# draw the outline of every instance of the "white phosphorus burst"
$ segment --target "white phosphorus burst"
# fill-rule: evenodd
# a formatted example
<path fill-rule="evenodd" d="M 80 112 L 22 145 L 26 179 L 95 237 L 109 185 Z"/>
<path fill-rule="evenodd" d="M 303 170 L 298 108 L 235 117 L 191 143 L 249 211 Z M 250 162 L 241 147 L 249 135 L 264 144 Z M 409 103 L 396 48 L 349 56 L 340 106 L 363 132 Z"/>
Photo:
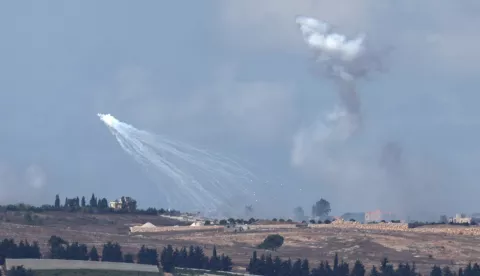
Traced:
<path fill-rule="evenodd" d="M 232 199 L 242 197 L 251 199 L 256 182 L 251 180 L 256 178 L 252 173 L 237 162 L 224 156 L 181 142 L 166 138 L 165 136 L 157 135 L 139 129 L 118 120 L 110 114 L 98 114 L 99 118 L 106 124 L 124 151 L 130 155 L 150 173 L 156 176 L 154 180 L 159 189 L 161 194 L 165 196 L 169 208 L 178 208 L 184 210 L 188 208 L 194 208 L 198 211 L 209 211 L 227 208 L 232 205 Z M 169 177 L 171 181 L 160 181 L 160 175 Z"/>
<path fill-rule="evenodd" d="M 118 120 L 110 114 L 104 114 L 98 113 L 97 115 L 107 126 L 112 127 L 116 122 L 117 124 Z"/>

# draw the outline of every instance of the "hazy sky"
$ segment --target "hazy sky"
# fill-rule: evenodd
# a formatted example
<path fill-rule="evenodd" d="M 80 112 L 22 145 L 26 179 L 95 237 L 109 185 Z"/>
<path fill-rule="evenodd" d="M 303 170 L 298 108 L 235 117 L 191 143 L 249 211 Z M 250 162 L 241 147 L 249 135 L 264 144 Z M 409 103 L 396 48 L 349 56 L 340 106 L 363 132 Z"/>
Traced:
<path fill-rule="evenodd" d="M 120 148 L 96 115 L 97 112 L 109 113 L 136 126 L 209 147 L 227 154 L 237 155 L 262 168 L 262 178 L 286 184 L 278 196 L 291 196 L 282 204 L 285 214 L 298 204 L 307 209 L 321 196 L 330 200 L 334 212 L 381 209 L 431 211 L 439 208 L 443 212 L 478 211 L 480 164 L 479 86 L 480 54 L 480 2 L 476 0 L 452 1 L 440 0 L 336 0 L 140 1 L 105 0 L 101 1 L 1 1 L 0 6 L 0 111 L 3 130 L 0 139 L 0 201 L 7 202 L 23 200 L 35 203 L 53 203 L 54 195 L 69 196 L 97 194 L 111 199 L 123 195 L 131 195 L 139 200 L 142 206 L 159 205 L 155 186 Z M 316 75 L 313 55 L 304 44 L 294 20 L 299 13 L 332 22 L 337 30 L 350 35 L 364 31 L 375 46 L 391 45 L 395 48 L 386 62 L 389 71 L 357 84 L 364 120 L 363 131 L 348 143 L 332 144 L 313 143 L 300 166 L 292 166 L 293 141 L 296 135 L 340 103 L 332 83 Z M 403 149 L 401 159 L 402 177 L 391 177 L 378 165 L 382 150 L 387 142 L 395 142 Z"/>

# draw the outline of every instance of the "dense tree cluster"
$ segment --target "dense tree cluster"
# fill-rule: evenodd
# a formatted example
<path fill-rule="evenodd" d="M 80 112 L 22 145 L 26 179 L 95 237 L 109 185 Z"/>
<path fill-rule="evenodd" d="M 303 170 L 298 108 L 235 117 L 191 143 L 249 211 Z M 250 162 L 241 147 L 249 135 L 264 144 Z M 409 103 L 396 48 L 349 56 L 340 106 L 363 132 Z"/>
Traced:
<path fill-rule="evenodd" d="M 41 254 L 38 242 L 29 243 L 28 241 L 20 241 L 17 245 L 13 239 L 5 239 L 0 242 L 0 255 L 6 258 L 41 258 Z"/>
<path fill-rule="evenodd" d="M 255 250 L 246 270 L 251 274 L 270 276 L 364 276 L 368 273 L 361 261 L 357 260 L 351 269 L 348 263 L 339 260 L 336 254 L 332 265 L 327 261 L 320 262 L 318 266 L 314 268 L 310 268 L 309 260 L 305 259 L 299 259 L 292 261 L 291 259 L 283 260 L 277 256 L 273 258 L 271 255 L 262 254 L 259 258 Z M 390 263 L 387 258 L 384 258 L 378 267 L 374 265 L 368 274 L 370 276 L 422 276 L 416 270 L 415 264 L 403 263 L 399 263 L 396 268 Z M 473 264 L 469 263 L 465 268 L 461 268 L 456 272 L 452 271 L 447 265 L 443 268 L 435 265 L 430 272 L 430 276 L 476 276 L 480 275 L 480 267 L 477 263 Z"/>
<path fill-rule="evenodd" d="M 167 272 L 172 272 L 177 267 L 183 268 L 204 269 L 216 271 L 231 271 L 233 263 L 230 257 L 223 254 L 219 257 L 214 246 L 211 258 L 206 256 L 202 248 L 198 246 L 190 246 L 188 250 L 184 247 L 180 249 L 176 248 L 175 249 L 170 245 L 169 245 L 162 250 L 160 257 L 160 261 L 164 271 Z"/>
<path fill-rule="evenodd" d="M 232 262 L 231 258 L 225 255 L 218 256 L 215 246 L 211 257 L 206 256 L 202 248 L 191 246 L 187 249 L 186 247 L 173 249 L 171 244 L 164 248 L 160 256 L 155 248 L 149 248 L 143 245 L 136 255 L 129 253 L 123 254 L 121 246 L 118 243 L 108 242 L 102 246 L 101 257 L 95 245 L 88 250 L 87 245 L 76 242 L 69 242 L 58 236 L 51 236 L 48 241 L 49 251 L 46 257 L 51 259 L 82 260 L 113 262 L 121 262 L 154 265 L 159 265 L 159 260 L 166 271 L 172 271 L 176 267 L 201 269 L 205 269 L 219 271 L 231 271 L 232 267 Z M 37 259 L 42 257 L 39 246 L 37 242 L 30 243 L 27 241 L 20 241 L 17 245 L 13 239 L 6 239 L 0 242 L 0 257 L 5 258 L 32 258 Z M 20 273 L 30 273 L 23 268 L 19 267 L 13 270 L 14 275 L 25 275 Z"/>

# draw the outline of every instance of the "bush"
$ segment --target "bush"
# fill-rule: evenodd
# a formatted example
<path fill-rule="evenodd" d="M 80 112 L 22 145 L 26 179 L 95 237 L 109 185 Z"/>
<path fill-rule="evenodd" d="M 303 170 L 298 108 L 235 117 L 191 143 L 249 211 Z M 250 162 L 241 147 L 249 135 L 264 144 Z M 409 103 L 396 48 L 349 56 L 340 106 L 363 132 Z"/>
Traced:
<path fill-rule="evenodd" d="M 267 249 L 275 251 L 283 245 L 284 241 L 284 237 L 278 234 L 271 234 L 273 235 L 268 235 L 265 239 L 258 247 L 259 248 L 263 249 Z"/>

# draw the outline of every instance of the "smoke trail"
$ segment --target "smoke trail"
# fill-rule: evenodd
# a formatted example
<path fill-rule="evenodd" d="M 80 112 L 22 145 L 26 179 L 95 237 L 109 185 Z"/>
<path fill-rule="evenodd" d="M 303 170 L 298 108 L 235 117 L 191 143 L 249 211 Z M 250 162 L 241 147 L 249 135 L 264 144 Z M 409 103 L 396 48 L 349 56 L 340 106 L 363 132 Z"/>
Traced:
<path fill-rule="evenodd" d="M 110 114 L 97 114 L 108 127 L 124 151 L 131 155 L 134 159 L 151 173 L 165 175 L 170 178 L 172 182 L 156 182 L 161 193 L 165 194 L 170 208 L 184 209 L 190 207 L 196 208 L 197 211 L 215 211 L 220 207 L 224 208 L 229 206 L 232 198 L 242 196 L 251 199 L 254 194 L 253 190 L 255 176 L 248 170 L 235 161 L 226 157 L 176 141 L 138 129 L 128 124 L 118 120 Z"/>

